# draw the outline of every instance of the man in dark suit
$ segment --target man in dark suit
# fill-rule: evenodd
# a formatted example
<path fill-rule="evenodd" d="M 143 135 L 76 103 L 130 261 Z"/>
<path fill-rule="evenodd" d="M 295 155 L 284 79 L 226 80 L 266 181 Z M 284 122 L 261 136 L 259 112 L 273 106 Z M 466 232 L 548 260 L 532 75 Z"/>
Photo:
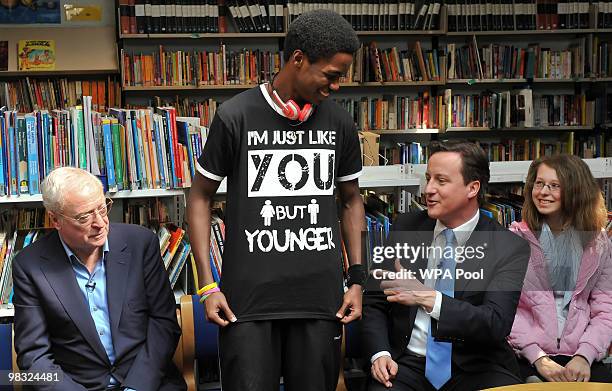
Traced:
<path fill-rule="evenodd" d="M 58 381 L 34 387 L 40 390 L 74 391 L 79 390 L 186 390 L 186 385 L 171 360 L 181 332 L 177 323 L 174 298 L 161 259 L 158 239 L 151 231 L 139 226 L 109 223 L 108 214 L 113 201 L 105 199 L 101 183 L 95 176 L 77 168 L 65 167 L 52 171 L 42 184 L 43 201 L 56 230 L 22 250 L 15 258 L 13 265 L 15 319 L 15 343 L 18 365 L 21 370 L 59 373 Z"/>
<path fill-rule="evenodd" d="M 488 161 L 484 151 L 473 143 L 457 141 L 433 144 L 427 168 L 425 194 L 428 210 L 400 216 L 394 224 L 388 245 L 382 250 L 376 249 L 374 261 L 382 263 L 383 268 L 374 272 L 367 285 L 368 290 L 364 298 L 363 333 L 366 350 L 372 364 L 370 390 L 473 390 L 520 383 L 515 356 L 505 340 L 511 329 L 530 252 L 528 244 L 478 211 L 489 176 Z M 391 269 L 395 274 L 387 273 L 383 269 Z"/>

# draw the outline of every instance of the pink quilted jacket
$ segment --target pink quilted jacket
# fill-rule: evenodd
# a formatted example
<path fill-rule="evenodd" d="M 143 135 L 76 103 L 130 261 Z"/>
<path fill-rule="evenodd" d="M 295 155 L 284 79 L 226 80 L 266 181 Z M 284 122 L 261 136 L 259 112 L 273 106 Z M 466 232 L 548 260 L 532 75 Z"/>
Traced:
<path fill-rule="evenodd" d="M 588 359 L 591 364 L 604 358 L 612 341 L 612 244 L 603 232 L 584 250 L 575 289 L 569 307 L 568 314 L 560 340 L 557 340 L 557 324 L 556 307 L 549 281 L 543 251 L 537 239 L 524 222 L 515 223 L 509 229 L 530 242 L 531 255 L 512 330 L 508 340 L 518 354 L 532 363 L 544 355 L 581 355 Z"/>

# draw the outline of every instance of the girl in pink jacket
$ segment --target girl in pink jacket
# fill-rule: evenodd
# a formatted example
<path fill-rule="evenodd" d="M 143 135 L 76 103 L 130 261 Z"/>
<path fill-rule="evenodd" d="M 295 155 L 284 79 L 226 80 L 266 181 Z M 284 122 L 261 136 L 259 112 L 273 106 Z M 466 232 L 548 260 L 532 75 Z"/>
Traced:
<path fill-rule="evenodd" d="M 588 167 L 580 158 L 570 155 L 557 155 L 536 160 L 530 165 L 524 191 L 525 199 L 520 223 L 513 223 L 511 230 L 530 242 L 531 255 L 509 342 L 517 352 L 523 378 L 537 376 L 544 381 L 612 382 L 612 376 L 602 362 L 612 341 L 612 244 L 602 229 L 606 225 L 607 215 L 602 194 Z"/>

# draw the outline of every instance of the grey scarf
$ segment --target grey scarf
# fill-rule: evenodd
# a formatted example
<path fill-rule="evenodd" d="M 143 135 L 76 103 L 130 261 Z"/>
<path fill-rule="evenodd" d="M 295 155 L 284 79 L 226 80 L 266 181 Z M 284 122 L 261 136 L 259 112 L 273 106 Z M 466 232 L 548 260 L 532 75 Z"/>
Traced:
<path fill-rule="evenodd" d="M 570 292 L 570 297 L 575 287 L 579 268 L 583 252 L 582 244 L 579 235 L 573 227 L 567 229 L 555 236 L 548 225 L 545 222 L 542 227 L 542 231 L 539 240 L 543 250 L 546 260 L 549 277 L 551 285 L 553 291 L 564 292 Z M 566 304 L 570 301 L 566 299 Z"/>

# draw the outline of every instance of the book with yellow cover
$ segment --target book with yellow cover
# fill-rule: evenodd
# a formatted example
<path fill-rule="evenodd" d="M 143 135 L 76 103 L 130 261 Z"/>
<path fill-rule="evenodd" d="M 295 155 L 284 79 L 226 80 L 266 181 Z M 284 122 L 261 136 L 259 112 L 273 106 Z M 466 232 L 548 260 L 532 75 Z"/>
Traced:
<path fill-rule="evenodd" d="M 23 71 L 34 70 L 55 70 L 55 64 L 56 60 L 55 55 L 55 40 L 20 40 L 18 44 L 18 69 Z"/>

